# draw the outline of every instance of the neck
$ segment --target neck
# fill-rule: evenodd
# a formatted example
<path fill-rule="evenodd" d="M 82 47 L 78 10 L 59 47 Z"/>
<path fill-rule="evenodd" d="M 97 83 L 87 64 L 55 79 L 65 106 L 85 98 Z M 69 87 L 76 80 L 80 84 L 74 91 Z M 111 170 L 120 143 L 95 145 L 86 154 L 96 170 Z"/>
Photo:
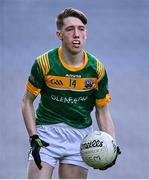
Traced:
<path fill-rule="evenodd" d="M 75 54 L 74 52 L 74 54 L 62 47 L 62 56 L 64 63 L 65 63 L 73 67 L 78 67 L 84 64 L 84 60 L 83 51 L 79 51 L 81 52 Z"/>

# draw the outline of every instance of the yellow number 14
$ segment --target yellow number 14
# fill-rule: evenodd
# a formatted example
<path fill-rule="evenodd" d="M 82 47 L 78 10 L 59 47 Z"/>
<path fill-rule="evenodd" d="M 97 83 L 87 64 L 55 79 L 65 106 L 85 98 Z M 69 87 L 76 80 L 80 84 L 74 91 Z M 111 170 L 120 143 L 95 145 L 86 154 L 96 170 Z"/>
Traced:
<path fill-rule="evenodd" d="M 75 88 L 76 86 L 76 80 L 74 80 L 70 79 L 70 81 L 69 86 Z"/>

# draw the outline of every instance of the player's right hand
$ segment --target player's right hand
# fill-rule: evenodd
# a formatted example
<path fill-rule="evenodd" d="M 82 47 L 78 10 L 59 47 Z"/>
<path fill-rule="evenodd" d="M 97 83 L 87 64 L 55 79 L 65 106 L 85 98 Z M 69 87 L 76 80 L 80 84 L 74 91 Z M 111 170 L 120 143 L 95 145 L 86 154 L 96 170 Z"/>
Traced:
<path fill-rule="evenodd" d="M 31 135 L 29 139 L 31 147 L 31 152 L 35 162 L 38 168 L 40 169 L 42 168 L 40 155 L 39 152 L 41 147 L 45 147 L 49 146 L 49 143 L 45 142 L 46 141 L 41 140 L 37 134 L 36 134 L 32 136 Z"/>
<path fill-rule="evenodd" d="M 103 168 L 99 168 L 99 170 L 105 170 L 113 166 L 113 164 L 114 166 L 118 157 L 118 155 L 122 154 L 121 153 L 121 151 L 118 145 L 117 147 L 117 153 L 115 159 L 111 162 L 113 163 L 111 163 L 105 167 Z"/>

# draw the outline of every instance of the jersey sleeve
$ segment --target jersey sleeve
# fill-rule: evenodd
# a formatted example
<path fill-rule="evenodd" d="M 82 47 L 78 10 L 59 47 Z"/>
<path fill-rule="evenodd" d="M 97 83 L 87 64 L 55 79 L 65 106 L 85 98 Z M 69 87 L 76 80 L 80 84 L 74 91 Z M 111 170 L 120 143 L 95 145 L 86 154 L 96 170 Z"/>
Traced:
<path fill-rule="evenodd" d="M 26 90 L 33 94 L 33 95 L 38 96 L 38 95 L 40 92 L 44 82 L 44 77 L 43 72 L 40 66 L 39 65 L 38 60 L 36 59 L 31 69 L 30 75 L 27 82 L 26 86 Z"/>
<path fill-rule="evenodd" d="M 96 106 L 103 106 L 111 101 L 111 96 L 108 89 L 108 78 L 107 73 L 103 64 L 100 63 L 100 65 L 98 71 L 98 89 L 96 91 Z"/>

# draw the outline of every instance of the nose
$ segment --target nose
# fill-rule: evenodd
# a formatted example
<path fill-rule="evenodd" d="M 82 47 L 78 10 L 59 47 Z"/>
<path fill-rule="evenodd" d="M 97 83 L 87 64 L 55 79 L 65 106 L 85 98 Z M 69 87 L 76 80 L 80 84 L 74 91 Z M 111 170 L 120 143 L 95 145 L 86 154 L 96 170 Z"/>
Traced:
<path fill-rule="evenodd" d="M 79 33 L 78 29 L 75 29 L 74 32 L 74 37 L 77 38 L 79 37 Z"/>

